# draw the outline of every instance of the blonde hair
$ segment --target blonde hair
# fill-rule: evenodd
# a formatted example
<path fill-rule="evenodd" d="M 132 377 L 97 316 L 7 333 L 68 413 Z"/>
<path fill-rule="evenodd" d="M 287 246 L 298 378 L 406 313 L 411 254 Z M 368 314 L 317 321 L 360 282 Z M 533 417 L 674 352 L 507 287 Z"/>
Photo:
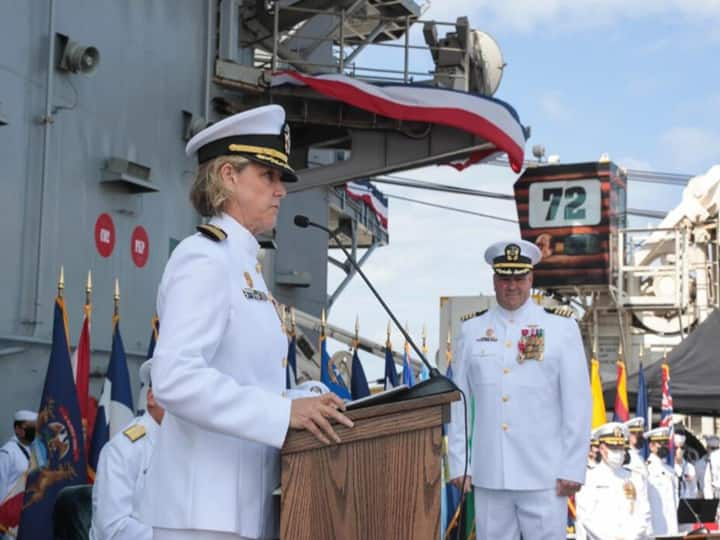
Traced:
<path fill-rule="evenodd" d="M 246 157 L 236 156 L 219 156 L 199 166 L 191 187 L 189 197 L 194 208 L 202 217 L 210 217 L 218 215 L 222 212 L 229 193 L 225 186 L 219 170 L 226 164 L 230 164 L 237 172 L 241 172 L 250 161 Z"/>

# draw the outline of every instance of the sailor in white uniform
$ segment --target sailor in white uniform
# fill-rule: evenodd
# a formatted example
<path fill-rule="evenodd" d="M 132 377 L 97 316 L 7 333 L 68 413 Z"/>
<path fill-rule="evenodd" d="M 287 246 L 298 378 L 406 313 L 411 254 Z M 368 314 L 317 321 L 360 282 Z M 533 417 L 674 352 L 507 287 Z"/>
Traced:
<path fill-rule="evenodd" d="M 162 422 L 164 411 L 154 399 L 150 377 L 151 359 L 140 365 L 140 380 L 147 393 L 146 411 L 132 422 L 128 427 L 114 436 L 101 450 L 92 492 L 92 516 L 89 540 L 152 540 L 152 528 L 139 520 L 140 499 L 144 488 L 146 472 L 150 463 L 157 431 Z"/>
<path fill-rule="evenodd" d="M 641 473 L 628 469 L 624 465 L 629 434 L 627 427 L 621 423 L 610 422 L 599 427 L 597 433 L 602 461 L 587 473 L 585 484 L 576 495 L 577 518 L 576 522 L 577 538 L 592 540 L 639 540 L 649 538 L 651 522 L 646 483 Z"/>
<path fill-rule="evenodd" d="M 652 529 L 654 534 L 659 536 L 677 534 L 678 530 L 677 512 L 678 502 L 678 485 L 674 469 L 667 464 L 667 458 L 669 451 L 670 428 L 666 427 L 659 427 L 645 432 L 644 437 L 648 440 L 650 453 L 647 463 L 648 471 L 648 491 L 652 520 Z"/>
<path fill-rule="evenodd" d="M 706 499 L 720 498 L 720 437 L 715 435 L 705 436 L 708 453 L 706 459 L 706 465 L 704 471 L 703 494 Z"/>
<path fill-rule="evenodd" d="M 37 413 L 29 410 L 17 410 L 13 416 L 14 436 L 0 448 L 0 502 L 4 499 L 16 482 L 29 467 L 30 451 L 30 445 L 35 437 Z"/>
<path fill-rule="evenodd" d="M 198 233 L 183 240 L 173 251 L 159 286 L 157 303 L 160 331 L 153 357 L 152 375 L 155 397 L 166 410 L 146 480 L 141 517 L 152 526 L 155 540 L 274 538 L 278 537 L 277 499 L 272 496 L 280 481 L 279 451 L 289 428 L 307 429 L 323 442 L 340 441 L 330 419 L 352 428 L 352 422 L 340 412 L 345 404 L 332 393 L 292 400 L 283 396 L 285 385 L 284 361 L 288 346 L 275 303 L 266 287 L 257 258 L 260 246 L 255 236 L 274 229 L 281 201 L 287 193 L 284 182 L 298 180 L 288 162 L 290 135 L 281 106 L 269 105 L 236 114 L 206 128 L 190 140 L 186 148 L 187 156 L 197 156 L 199 167 L 189 196 L 198 214 L 210 218 L 208 223 L 198 227 Z"/>
<path fill-rule="evenodd" d="M 530 296 L 533 266 L 540 258 L 540 250 L 526 240 L 495 243 L 486 250 L 485 258 L 495 271 L 494 284 L 498 305 L 464 321 L 455 350 L 455 381 L 469 400 L 475 400 L 474 440 L 469 483 L 461 487 L 466 456 L 462 403 L 453 404 L 449 435 L 451 477 L 458 487 L 475 488 L 475 508 L 478 539 L 516 539 L 533 540 L 566 538 L 567 498 L 581 487 L 586 473 L 591 411 L 587 364 L 578 324 L 571 318 L 550 313 L 535 303 Z"/>
<path fill-rule="evenodd" d="M 592 431 L 590 439 L 590 446 L 587 458 L 587 468 L 591 469 L 597 466 L 597 465 L 601 459 L 601 456 L 599 450 L 599 442 L 597 436 L 597 429 Z"/>
<path fill-rule="evenodd" d="M 686 439 L 685 433 L 676 433 L 673 434 L 675 446 L 675 458 L 674 469 L 678 482 L 679 498 L 684 499 L 693 499 L 698 497 L 698 483 L 695 465 L 687 460 L 685 445 Z"/>
<path fill-rule="evenodd" d="M 634 471 L 642 475 L 645 480 L 647 479 L 647 468 L 642 451 L 644 447 L 644 442 L 643 434 L 645 430 L 644 421 L 644 417 L 634 417 L 623 423 L 628 430 L 629 436 L 629 446 L 628 451 L 630 460 L 627 466 L 630 470 Z"/>

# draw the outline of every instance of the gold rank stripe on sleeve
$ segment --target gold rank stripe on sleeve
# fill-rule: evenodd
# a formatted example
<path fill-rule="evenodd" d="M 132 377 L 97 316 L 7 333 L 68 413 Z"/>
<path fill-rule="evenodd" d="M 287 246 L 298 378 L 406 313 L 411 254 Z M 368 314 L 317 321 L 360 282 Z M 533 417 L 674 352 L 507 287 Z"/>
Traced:
<path fill-rule="evenodd" d="M 123 431 L 124 435 L 133 443 L 140 439 L 146 435 L 146 430 L 144 426 L 140 424 L 135 424 Z"/>
<path fill-rule="evenodd" d="M 207 238 L 211 240 L 219 242 L 225 240 L 228 236 L 226 232 L 222 229 L 214 225 L 208 224 L 204 224 L 196 227 L 197 231 Z"/>
<path fill-rule="evenodd" d="M 465 322 L 472 319 L 482 315 L 488 311 L 486 308 L 485 310 L 472 312 L 469 313 L 464 315 L 460 318 L 462 322 Z"/>
<path fill-rule="evenodd" d="M 568 306 L 556 306 L 549 308 L 544 308 L 547 313 L 564 317 L 568 318 L 572 318 L 575 314 L 573 309 Z"/>

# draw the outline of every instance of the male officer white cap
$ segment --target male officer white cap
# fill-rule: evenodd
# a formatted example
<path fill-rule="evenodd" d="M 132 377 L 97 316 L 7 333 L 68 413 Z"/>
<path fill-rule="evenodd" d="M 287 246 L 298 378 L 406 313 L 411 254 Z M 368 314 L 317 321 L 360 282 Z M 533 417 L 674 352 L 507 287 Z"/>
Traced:
<path fill-rule="evenodd" d="M 242 112 L 224 119 L 208 127 L 197 134 L 186 145 L 186 155 L 191 156 L 197 152 L 198 163 L 202 164 L 216 157 L 230 155 L 238 155 L 263 165 L 278 169 L 282 174 L 282 180 L 286 182 L 294 182 L 298 179 L 288 160 L 290 152 L 290 131 L 285 119 L 285 111 L 280 105 L 267 105 Z"/>
<path fill-rule="evenodd" d="M 629 430 L 623 423 L 615 422 L 609 422 L 598 427 L 595 432 L 598 441 L 613 446 L 625 446 L 629 439 Z"/>
<path fill-rule="evenodd" d="M 484 256 L 486 262 L 491 265 L 495 273 L 501 275 L 520 275 L 529 273 L 532 269 L 534 265 L 538 263 L 542 257 L 540 249 L 534 244 L 530 242 L 522 240 L 515 240 L 511 241 L 503 241 L 497 242 L 489 246 L 486 250 Z"/>
<path fill-rule="evenodd" d="M 650 442 L 664 442 L 669 441 L 670 435 L 670 428 L 665 426 L 657 427 L 644 433 L 644 438 Z"/>
<path fill-rule="evenodd" d="M 644 433 L 644 417 L 634 417 L 623 423 L 630 432 L 637 433 Z"/>
<path fill-rule="evenodd" d="M 26 421 L 33 422 L 37 421 L 37 413 L 29 410 L 17 410 L 14 415 L 14 421 L 19 422 Z"/>

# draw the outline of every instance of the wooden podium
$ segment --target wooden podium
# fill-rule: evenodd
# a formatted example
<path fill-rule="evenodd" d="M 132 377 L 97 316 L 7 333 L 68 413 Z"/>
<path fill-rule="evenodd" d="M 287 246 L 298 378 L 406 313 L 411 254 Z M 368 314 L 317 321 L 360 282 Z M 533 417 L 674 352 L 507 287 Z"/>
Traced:
<path fill-rule="evenodd" d="M 355 423 L 352 429 L 336 424 L 335 429 L 342 440 L 341 444 L 325 446 L 306 431 L 291 430 L 281 452 L 281 511 L 280 528 L 282 540 L 338 540 L 437 539 L 440 523 L 441 465 L 442 438 L 441 425 L 450 420 L 450 403 L 461 398 L 457 391 L 427 397 L 353 410 L 346 414 Z"/>

